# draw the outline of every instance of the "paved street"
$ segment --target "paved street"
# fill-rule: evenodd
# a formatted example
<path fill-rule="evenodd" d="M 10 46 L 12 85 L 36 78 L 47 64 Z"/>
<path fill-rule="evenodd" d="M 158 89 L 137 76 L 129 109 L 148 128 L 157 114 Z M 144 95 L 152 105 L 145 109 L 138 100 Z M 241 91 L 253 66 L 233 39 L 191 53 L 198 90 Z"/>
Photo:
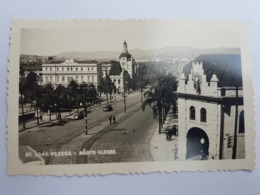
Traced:
<path fill-rule="evenodd" d="M 138 162 L 153 161 L 152 154 L 151 156 L 149 145 L 151 139 L 157 126 L 152 114 L 152 110 L 148 108 L 143 112 L 140 106 L 134 106 L 129 113 L 114 125 L 112 125 L 107 128 L 102 132 L 96 135 L 91 138 L 82 146 L 81 150 L 92 151 L 98 152 L 94 155 L 78 156 L 77 163 L 97 163 L 120 162 Z M 110 150 L 113 154 L 108 154 Z M 108 151 L 108 153 L 105 152 Z"/>
<path fill-rule="evenodd" d="M 72 140 L 85 132 L 84 128 L 85 124 L 85 120 L 74 120 L 64 119 L 60 121 L 57 121 L 27 130 L 19 133 L 19 145 L 22 146 L 23 145 L 30 146 L 38 152 L 43 153 L 58 152 L 63 148 Z M 139 123 L 142 121 L 147 121 L 148 124 L 150 121 L 154 122 L 151 113 L 148 113 L 150 109 L 147 109 L 146 116 L 140 109 L 140 93 L 134 93 L 127 97 L 127 115 L 124 114 L 123 109 L 123 98 L 118 95 L 117 100 L 113 104 L 114 111 L 110 112 L 103 112 L 102 107 L 98 107 L 90 109 L 88 113 L 88 121 L 89 133 L 91 134 L 92 129 L 98 127 L 99 132 L 102 128 L 109 124 L 108 118 L 111 114 L 116 115 L 118 127 L 122 129 L 126 127 L 131 123 L 135 122 L 134 123 L 139 125 L 141 124 L 144 126 L 137 126 L 138 133 L 140 130 L 142 136 L 134 136 L 127 133 L 128 129 L 125 129 L 122 135 L 128 134 L 129 140 L 133 143 L 128 143 L 134 145 L 138 142 L 146 143 L 149 138 L 152 134 L 145 131 L 141 131 L 144 128 L 146 128 L 145 124 Z M 48 155 L 43 157 L 47 164 L 51 164 L 55 162 L 55 157 Z M 121 119 L 123 121 L 135 112 L 140 114 L 130 116 L 134 117 L 124 122 L 119 123 Z M 119 140 L 123 137 L 119 136 L 120 137 L 116 139 L 119 143 L 116 147 L 120 148 L 120 141 Z M 151 120 L 142 119 L 140 116 L 145 116 L 150 117 Z M 137 151 L 142 147 L 137 144 Z M 125 117 L 125 118 L 120 119 L 120 116 Z M 142 139 L 147 136 L 147 140 Z M 115 138 L 111 143 L 115 143 Z M 111 137 L 117 137 L 112 134 Z M 104 136 L 110 135 L 105 133 Z M 126 158 L 127 157 L 122 157 L 122 160 Z M 104 139 L 102 135 L 100 138 Z M 134 112 L 130 111 L 134 109 Z M 99 142 L 97 139 L 97 145 Z M 131 148 L 131 145 L 128 146 Z M 133 123 L 131 126 L 133 127 Z"/>

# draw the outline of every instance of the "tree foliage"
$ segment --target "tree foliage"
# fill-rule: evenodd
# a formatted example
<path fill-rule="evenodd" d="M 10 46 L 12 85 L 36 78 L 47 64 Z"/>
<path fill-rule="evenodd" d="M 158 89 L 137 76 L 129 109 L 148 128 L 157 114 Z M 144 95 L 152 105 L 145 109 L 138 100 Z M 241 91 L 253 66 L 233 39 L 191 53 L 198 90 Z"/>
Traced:
<path fill-rule="evenodd" d="M 172 105 L 176 106 L 176 96 L 175 92 L 177 88 L 177 83 L 175 78 L 171 75 L 160 75 L 158 78 L 158 82 L 151 86 L 149 90 L 144 92 L 144 95 L 145 99 L 142 105 L 142 109 L 145 110 L 146 106 L 148 106 L 148 105 L 152 108 L 153 112 L 154 119 L 158 120 L 159 122 L 159 132 L 161 132 L 161 130 L 163 122 L 163 112 L 167 113 Z"/>

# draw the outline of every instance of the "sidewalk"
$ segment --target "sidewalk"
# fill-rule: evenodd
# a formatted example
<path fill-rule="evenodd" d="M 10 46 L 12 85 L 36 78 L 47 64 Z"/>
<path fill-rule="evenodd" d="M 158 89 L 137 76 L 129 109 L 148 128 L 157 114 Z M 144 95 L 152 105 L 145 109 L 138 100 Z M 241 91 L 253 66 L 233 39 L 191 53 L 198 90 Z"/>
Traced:
<path fill-rule="evenodd" d="M 51 121 L 49 115 L 44 115 L 41 121 L 39 118 L 39 124 L 37 124 L 37 119 L 32 120 L 25 122 L 25 129 L 23 129 L 23 123 L 19 123 L 19 132 L 22 131 L 36 127 L 45 124 L 54 122 L 58 120 L 57 118 L 57 114 L 56 113 L 52 113 L 51 116 Z M 107 104 L 112 104 L 116 103 L 116 102 L 121 100 L 120 97 L 119 98 L 115 100 L 115 99 L 107 103 L 108 102 L 104 101 L 100 104 L 98 104 L 94 105 L 89 108 L 90 110 L 97 107 L 101 107 Z M 63 119 L 67 118 L 72 115 L 78 110 L 76 109 L 74 109 L 70 112 L 61 112 L 61 119 Z"/>
<path fill-rule="evenodd" d="M 19 123 L 19 132 L 22 131 L 32 128 L 43 125 L 44 124 L 50 123 L 54 122 L 58 120 L 57 118 L 57 114 L 56 113 L 52 113 L 51 115 L 51 119 L 50 121 L 50 116 L 48 115 L 44 115 L 41 121 L 39 118 L 39 124 L 37 124 L 37 119 L 32 120 L 25 122 L 25 129 L 23 129 L 23 123 Z M 75 109 L 70 112 L 61 112 L 61 118 L 63 119 L 68 117 L 76 112 L 76 109 Z"/>
<path fill-rule="evenodd" d="M 157 128 L 150 142 L 150 150 L 154 161 L 172 161 L 176 160 L 175 158 L 175 154 L 174 149 L 176 144 L 176 149 L 177 151 L 178 143 L 178 137 L 174 136 L 173 135 L 170 141 L 167 141 L 166 136 L 166 132 L 162 131 L 160 135 L 159 132 L 158 128 Z M 176 157 L 177 159 L 177 154 Z"/>

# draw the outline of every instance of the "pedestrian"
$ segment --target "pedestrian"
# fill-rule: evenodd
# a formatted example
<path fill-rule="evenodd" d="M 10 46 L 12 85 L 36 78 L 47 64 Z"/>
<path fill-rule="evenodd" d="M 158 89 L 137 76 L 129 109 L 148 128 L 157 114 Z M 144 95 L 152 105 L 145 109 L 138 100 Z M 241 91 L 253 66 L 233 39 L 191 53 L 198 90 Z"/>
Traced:
<path fill-rule="evenodd" d="M 206 159 L 204 150 L 202 148 L 201 153 L 200 160 L 205 160 Z"/>
<path fill-rule="evenodd" d="M 166 137 L 167 141 L 170 141 L 172 137 L 173 133 L 172 134 L 172 129 L 169 129 L 166 133 Z"/>
<path fill-rule="evenodd" d="M 175 145 L 172 151 L 173 151 L 174 155 L 174 158 L 176 161 L 177 157 L 177 145 Z"/>
<path fill-rule="evenodd" d="M 58 114 L 58 118 L 60 121 L 61 117 L 61 113 Z"/>
<path fill-rule="evenodd" d="M 115 119 L 115 114 L 113 117 L 113 123 L 115 123 L 116 117 Z"/>
<path fill-rule="evenodd" d="M 43 119 L 42 113 L 40 116 L 41 123 Z"/>
<path fill-rule="evenodd" d="M 112 120 L 112 116 L 110 115 L 109 120 L 111 125 Z"/>

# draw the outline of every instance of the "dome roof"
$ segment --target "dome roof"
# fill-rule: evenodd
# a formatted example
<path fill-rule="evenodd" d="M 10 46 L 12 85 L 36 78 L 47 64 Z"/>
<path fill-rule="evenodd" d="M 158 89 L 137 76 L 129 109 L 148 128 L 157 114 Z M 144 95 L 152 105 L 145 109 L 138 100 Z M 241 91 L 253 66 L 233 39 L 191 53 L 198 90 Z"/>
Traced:
<path fill-rule="evenodd" d="M 122 70 L 121 66 L 119 62 L 118 62 L 115 61 L 111 62 L 111 68 L 109 74 L 110 75 L 117 76 L 115 75 L 120 75 L 122 71 Z"/>
<path fill-rule="evenodd" d="M 128 61 L 129 60 L 130 60 L 132 56 L 131 57 L 131 53 L 130 55 L 127 51 L 127 53 L 124 52 L 120 54 L 119 59 L 123 58 L 121 57 L 126 57 Z"/>

